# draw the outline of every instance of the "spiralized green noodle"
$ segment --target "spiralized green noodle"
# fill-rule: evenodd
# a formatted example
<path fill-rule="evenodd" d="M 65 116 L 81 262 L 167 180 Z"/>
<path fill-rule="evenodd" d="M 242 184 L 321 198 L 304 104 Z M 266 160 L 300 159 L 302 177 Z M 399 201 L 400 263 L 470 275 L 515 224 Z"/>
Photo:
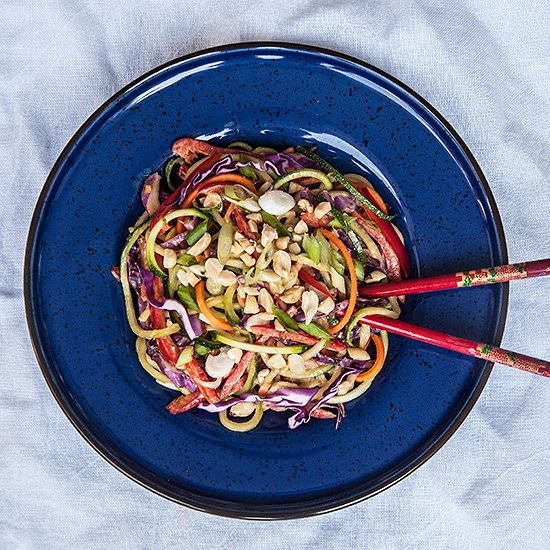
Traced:
<path fill-rule="evenodd" d="M 227 410 L 221 411 L 219 414 L 220 423 L 226 428 L 232 431 L 239 432 L 246 432 L 251 430 L 258 426 L 263 416 L 263 408 L 261 403 L 257 403 L 259 404 L 255 404 L 255 410 L 251 418 L 244 422 L 237 422 L 233 421 L 228 418 Z"/>

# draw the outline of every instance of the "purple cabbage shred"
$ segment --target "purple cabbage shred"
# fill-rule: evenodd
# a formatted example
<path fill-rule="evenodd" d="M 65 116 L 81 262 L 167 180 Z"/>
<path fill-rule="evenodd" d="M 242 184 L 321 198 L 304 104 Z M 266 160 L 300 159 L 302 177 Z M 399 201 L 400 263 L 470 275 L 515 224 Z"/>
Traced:
<path fill-rule="evenodd" d="M 141 268 L 140 271 L 141 276 L 149 303 L 155 308 L 170 311 L 175 311 L 181 320 L 186 332 L 192 341 L 202 333 L 202 326 L 199 330 L 200 321 L 196 318 L 192 318 L 188 313 L 184 305 L 176 299 L 170 298 L 166 298 L 162 301 L 157 300 L 153 297 L 152 288 L 154 275 L 151 271 Z"/>
<path fill-rule="evenodd" d="M 154 340 L 146 340 L 146 347 L 148 355 L 156 362 L 162 372 L 176 387 L 185 388 L 192 392 L 198 389 L 194 382 L 190 379 L 188 375 L 178 369 L 165 360 L 160 351 L 157 344 Z"/>

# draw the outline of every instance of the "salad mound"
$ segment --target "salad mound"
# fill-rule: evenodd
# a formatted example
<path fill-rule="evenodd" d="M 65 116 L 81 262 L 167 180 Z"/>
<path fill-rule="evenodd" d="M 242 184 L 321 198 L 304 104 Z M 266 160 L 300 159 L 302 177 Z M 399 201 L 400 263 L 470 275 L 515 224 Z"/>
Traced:
<path fill-rule="evenodd" d="M 388 348 L 388 336 L 361 322 L 365 315 L 379 314 L 397 318 L 401 312 L 398 298 L 361 299 L 358 286 L 407 278 L 410 264 L 401 236 L 381 198 L 367 179 L 357 174 L 341 174 L 311 149 L 299 146 L 282 151 L 235 142 L 224 148 L 188 137 L 173 143 L 174 156 L 166 162 L 163 170 L 147 176 L 140 193 L 145 210 L 131 229 L 118 266 L 112 273 L 121 282 L 129 325 L 137 337 L 136 348 L 141 366 L 160 384 L 179 393 L 166 407 L 172 415 L 198 408 L 218 415 L 223 426 L 234 431 L 249 431 L 259 424 L 265 411 L 289 413 L 288 425 L 292 430 L 314 418 L 335 418 L 337 428 L 345 414 L 344 404 L 364 394 L 383 367 Z"/>

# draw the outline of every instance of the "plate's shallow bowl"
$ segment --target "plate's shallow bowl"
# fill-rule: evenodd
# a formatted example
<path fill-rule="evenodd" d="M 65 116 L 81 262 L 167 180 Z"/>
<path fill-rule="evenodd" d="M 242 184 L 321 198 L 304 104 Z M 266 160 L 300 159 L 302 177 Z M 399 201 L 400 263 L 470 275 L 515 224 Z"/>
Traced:
<path fill-rule="evenodd" d="M 374 494 L 405 476 L 440 448 L 466 416 L 488 378 L 490 367 L 486 362 L 391 336 L 389 362 L 366 395 L 351 406 L 338 432 L 331 421 L 313 421 L 296 431 L 286 431 L 280 415 L 271 414 L 260 428 L 244 435 L 227 431 L 208 413 L 196 411 L 173 417 L 163 409 L 174 395 L 158 385 L 141 369 L 134 353 L 134 338 L 126 323 L 120 288 L 108 271 L 117 261 L 129 226 L 141 211 L 138 191 L 144 175 L 159 166 L 176 137 L 193 136 L 222 142 L 243 139 L 256 144 L 282 146 L 311 143 L 341 170 L 367 172 L 398 216 L 417 276 L 503 263 L 507 256 L 496 210 L 480 170 L 460 139 L 429 105 L 394 79 L 364 63 L 326 51 L 280 44 L 250 44 L 207 51 L 174 61 L 131 84 L 98 110 L 69 143 L 50 175 L 37 206 L 27 247 L 25 293 L 30 331 L 44 375 L 59 404 L 83 436 L 105 458 L 136 481 L 173 500 L 213 513 L 252 518 L 296 517 L 334 509 Z M 426 326 L 498 344 L 503 328 L 507 287 L 496 285 L 410 298 L 404 307 L 403 318 Z"/>

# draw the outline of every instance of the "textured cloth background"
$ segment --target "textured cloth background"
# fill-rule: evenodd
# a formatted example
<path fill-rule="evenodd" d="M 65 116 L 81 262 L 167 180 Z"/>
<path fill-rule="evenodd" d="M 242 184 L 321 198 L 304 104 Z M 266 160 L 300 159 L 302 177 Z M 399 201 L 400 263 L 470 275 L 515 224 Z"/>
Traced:
<path fill-rule="evenodd" d="M 80 437 L 56 405 L 40 373 L 25 327 L 22 293 L 22 264 L 25 238 L 35 202 L 45 178 L 64 145 L 89 114 L 124 85 L 146 71 L 177 56 L 218 44 L 255 40 L 285 40 L 325 46 L 362 58 L 395 75 L 420 93 L 446 117 L 466 141 L 487 176 L 503 218 L 511 261 L 550 257 L 550 3 L 536 0 L 373 1 L 243 1 L 221 2 L 194 0 L 133 1 L 3 0 L 0 11 L 0 221 L 0 549 L 247 548 L 311 548 L 550 549 L 550 381 L 497 366 L 476 407 L 455 436 L 433 459 L 404 481 L 376 497 L 345 510 L 315 518 L 269 524 L 222 519 L 185 509 L 144 490 L 104 462 Z M 550 279 L 512 283 L 508 321 L 503 346 L 550 359 Z"/>

